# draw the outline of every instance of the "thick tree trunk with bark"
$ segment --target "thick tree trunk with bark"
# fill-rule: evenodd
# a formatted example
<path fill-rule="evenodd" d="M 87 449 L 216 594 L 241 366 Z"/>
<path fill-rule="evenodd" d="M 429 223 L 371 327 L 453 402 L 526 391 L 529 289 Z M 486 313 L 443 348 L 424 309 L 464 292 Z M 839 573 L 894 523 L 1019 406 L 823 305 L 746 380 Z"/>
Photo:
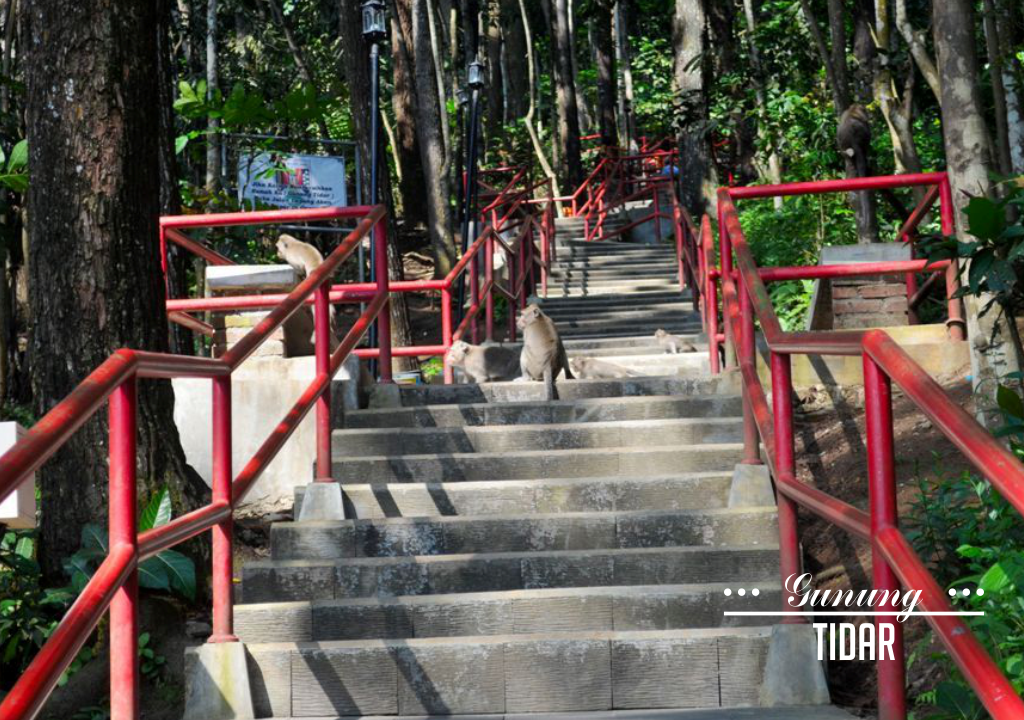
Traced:
<path fill-rule="evenodd" d="M 501 0 L 502 24 L 502 32 L 504 40 L 507 94 L 506 110 L 510 122 L 514 122 L 525 116 L 529 106 L 529 75 L 526 39 L 519 7 L 518 0 Z"/>
<path fill-rule="evenodd" d="M 353 135 L 363 158 L 361 182 L 364 188 L 370 188 L 370 120 L 369 47 L 361 34 L 361 0 L 339 0 L 339 36 L 341 40 L 343 69 L 352 108 L 363 109 L 352 113 Z M 378 174 L 378 199 L 388 210 L 388 267 L 390 280 L 404 280 L 402 259 L 397 246 L 398 235 L 390 177 L 383 160 L 384 154 L 383 138 L 379 138 L 381 170 Z M 392 341 L 394 346 L 409 346 L 414 343 L 404 294 L 394 292 L 391 296 Z M 413 369 L 417 364 L 415 359 L 395 358 L 395 367 L 402 369 Z"/>
<path fill-rule="evenodd" d="M 504 101 L 504 82 L 502 64 L 501 14 L 500 0 L 487 0 L 486 46 L 488 81 L 486 89 L 487 101 L 485 117 L 486 139 L 488 148 L 493 151 L 501 149 L 503 134 L 503 124 L 505 112 Z"/>
<path fill-rule="evenodd" d="M 963 241 L 968 241 L 965 218 L 962 211 L 972 196 L 985 194 L 990 189 L 990 174 L 993 166 L 978 87 L 980 72 L 975 55 L 975 19 L 971 0 L 932 0 L 933 28 L 942 95 L 942 122 L 947 164 L 955 204 L 958 237 Z M 979 311 L 988 301 L 988 297 L 974 298 L 968 295 L 965 299 L 974 385 L 984 397 L 992 397 L 997 381 L 1007 373 L 1020 370 L 1006 322 L 995 306 L 982 316 Z M 988 409 L 980 406 L 981 416 Z"/>
<path fill-rule="evenodd" d="M 612 0 L 600 0 L 594 3 L 592 22 L 595 61 L 597 72 L 598 106 L 598 124 L 602 145 L 609 147 L 617 145 L 616 109 L 617 103 L 617 79 L 614 41 L 612 31 L 612 16 L 613 4 Z"/>
<path fill-rule="evenodd" d="M 27 9 L 34 52 L 27 55 L 27 121 L 31 172 L 29 237 L 32 256 L 30 300 L 35 321 L 31 338 L 33 388 L 38 412 L 49 410 L 119 346 L 166 352 L 168 336 L 156 234 L 160 203 L 159 116 L 156 3 L 111 5 L 95 0 L 36 0 Z M 77 432 L 41 472 L 43 563 L 50 577 L 60 576 L 61 560 L 79 548 L 81 525 L 106 518 L 107 479 L 107 421 L 102 411 Z M 173 394 L 168 381 L 141 381 L 139 391 L 139 494 L 144 498 L 167 484 L 179 513 L 199 505 L 207 495 L 206 485 L 185 463 L 173 417 Z"/>
<path fill-rule="evenodd" d="M 615 5 L 615 21 L 614 25 L 616 41 L 616 56 L 618 64 L 622 70 L 622 89 L 619 95 L 621 144 L 632 152 L 635 150 L 635 143 L 636 131 L 633 111 L 634 95 L 632 71 L 632 56 L 628 33 L 630 0 L 618 0 Z"/>
<path fill-rule="evenodd" d="M 708 203 L 713 203 L 713 194 L 705 193 L 705 186 L 709 181 L 710 159 L 706 135 L 707 101 L 701 58 L 704 54 L 706 23 L 704 0 L 676 0 L 672 31 L 674 51 L 674 81 L 681 107 L 678 136 L 682 202 L 696 218 L 703 214 Z"/>
<path fill-rule="evenodd" d="M 422 163 L 417 128 L 416 92 L 412 51 L 400 26 L 398 17 L 393 16 L 391 20 L 392 34 L 391 38 L 393 75 L 392 107 L 395 115 L 395 152 L 400 169 L 398 180 L 402 203 L 402 212 L 406 227 L 416 227 L 425 225 L 427 221 L 426 179 Z M 405 13 L 405 9 L 396 7 L 396 14 Z"/>
<path fill-rule="evenodd" d="M 211 99 L 219 83 L 219 74 L 216 38 L 217 24 L 218 0 L 207 0 L 205 48 L 206 52 L 206 66 L 207 96 Z M 218 132 L 220 123 L 218 119 L 212 116 L 208 119 L 207 128 L 206 165 L 206 187 L 211 190 L 219 187 L 221 172 L 220 138 Z"/>
<path fill-rule="evenodd" d="M 581 157 L 580 124 L 576 92 L 573 81 L 572 54 L 568 6 L 568 0 L 551 0 L 551 23 L 553 40 L 551 47 L 555 80 L 558 115 L 558 129 L 559 143 L 563 150 L 563 175 L 566 186 L 574 190 L 584 178 Z"/>

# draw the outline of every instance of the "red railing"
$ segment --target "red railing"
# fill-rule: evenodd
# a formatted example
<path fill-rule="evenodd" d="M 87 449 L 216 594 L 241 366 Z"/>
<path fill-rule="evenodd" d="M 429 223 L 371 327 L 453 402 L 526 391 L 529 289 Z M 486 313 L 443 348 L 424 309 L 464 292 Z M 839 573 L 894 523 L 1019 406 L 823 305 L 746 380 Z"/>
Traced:
<path fill-rule="evenodd" d="M 921 260 L 854 266 L 833 266 L 802 268 L 758 268 L 748 245 L 734 205 L 735 199 L 819 192 L 840 192 L 925 185 L 938 186 L 944 233 L 953 232 L 953 210 L 945 174 L 916 175 L 750 188 L 720 189 L 718 197 L 723 313 L 743 386 L 744 408 L 744 463 L 760 464 L 759 440 L 775 482 L 778 497 L 781 578 L 801 572 L 796 506 L 800 506 L 872 544 L 872 585 L 879 590 L 913 589 L 921 591 L 920 609 L 929 614 L 927 620 L 992 717 L 1001 720 L 1024 718 L 1024 703 L 960 617 L 956 617 L 946 595 L 898 528 L 891 387 L 894 382 L 904 393 L 1020 513 L 1024 513 L 1024 466 L 950 397 L 888 334 L 879 330 L 834 332 L 783 332 L 764 283 L 786 279 L 922 272 L 941 267 Z M 797 480 L 793 421 L 791 359 L 795 355 L 841 355 L 862 357 L 864 371 L 868 489 L 868 513 Z M 883 720 L 901 720 L 906 717 L 905 668 L 902 627 L 895 622 L 894 659 L 877 660 L 879 714 Z M 709 249 L 710 222 L 704 217 L 699 238 L 677 211 L 678 234 L 692 234 L 679 245 L 687 256 L 682 267 L 703 273 L 695 285 L 706 292 L 703 303 L 710 338 L 718 309 L 712 305 L 714 273 L 700 252 Z M 756 369 L 755 320 L 759 323 L 768 348 L 772 398 L 769 404 Z M 957 276 L 955 264 L 943 264 L 949 291 L 954 291 Z M 951 312 L 951 334 L 963 331 L 958 313 Z M 802 622 L 799 612 L 786 615 L 786 622 Z M 896 612 L 895 603 L 877 610 Z"/>
<path fill-rule="evenodd" d="M 181 228 L 287 222 L 292 220 L 360 218 L 356 229 L 296 288 L 273 305 L 273 310 L 234 346 L 218 359 L 161 354 L 123 349 L 115 352 L 37 423 L 0 460 L 0 499 L 4 498 L 52 456 L 109 398 L 109 553 L 31 664 L 0 705 L 2 720 L 27 720 L 34 718 L 107 609 L 110 613 L 111 720 L 137 720 L 139 705 L 138 618 L 138 565 L 146 558 L 211 529 L 213 536 L 213 631 L 209 643 L 233 642 L 232 547 L 232 512 L 315 404 L 317 441 L 316 481 L 331 482 L 330 381 L 373 321 L 381 323 L 381 361 L 389 365 L 390 347 L 385 209 L 379 206 L 174 217 L 161 220 L 161 238 L 179 236 Z M 136 389 L 141 378 L 206 378 L 212 380 L 212 503 L 139 535 L 137 526 L 136 445 Z M 231 374 L 306 301 L 314 304 L 316 377 L 244 467 L 233 478 Z M 380 259 L 368 306 L 334 352 L 329 351 L 329 281 L 335 270 L 351 256 L 372 229 Z"/>
<path fill-rule="evenodd" d="M 380 358 L 382 378 L 391 380 L 391 357 L 443 357 L 445 382 L 453 382 L 453 371 L 447 362 L 448 349 L 468 332 L 474 344 L 479 338 L 479 313 L 485 312 L 486 339 L 494 340 L 496 293 L 505 297 L 509 304 L 507 339 L 514 342 L 516 336 L 515 309 L 525 307 L 528 298 L 539 289 L 546 296 L 550 267 L 554 252 L 554 204 L 548 179 L 519 187 L 526 173 L 524 169 L 510 167 L 481 171 L 484 176 L 511 176 L 500 189 L 480 183 L 487 192 L 481 194 L 481 200 L 488 203 L 478 212 L 484 229 L 445 278 L 413 281 L 394 281 L 387 285 L 390 293 L 441 292 L 441 344 L 391 347 L 386 363 L 379 348 L 356 348 L 355 353 L 361 358 Z M 201 333 L 212 334 L 214 329 L 189 313 L 201 311 L 224 311 L 275 307 L 287 296 L 278 294 L 206 298 L 168 298 L 166 305 L 169 319 Z M 166 273 L 166 243 L 170 241 L 214 264 L 232 264 L 231 260 L 217 253 L 203 243 L 182 233 L 183 220 L 161 226 L 161 250 Z M 331 284 L 327 295 L 330 303 L 361 303 L 371 300 L 378 287 L 372 283 Z M 453 303 L 464 275 L 469 284 L 469 304 L 458 327 L 453 327 Z M 495 275 L 494 256 L 499 247 L 504 254 L 507 276 L 505 284 Z M 306 221 L 335 219 L 328 213 L 316 209 L 300 211 Z M 208 220 L 224 216 L 186 216 L 185 220 L 196 220 L 186 226 L 195 228 L 209 226 Z M 267 216 L 267 220 L 256 218 L 254 222 L 273 222 L 283 211 L 270 211 L 265 213 L 242 213 L 246 216 Z M 513 237 L 506 239 L 502 235 L 515 232 Z"/>

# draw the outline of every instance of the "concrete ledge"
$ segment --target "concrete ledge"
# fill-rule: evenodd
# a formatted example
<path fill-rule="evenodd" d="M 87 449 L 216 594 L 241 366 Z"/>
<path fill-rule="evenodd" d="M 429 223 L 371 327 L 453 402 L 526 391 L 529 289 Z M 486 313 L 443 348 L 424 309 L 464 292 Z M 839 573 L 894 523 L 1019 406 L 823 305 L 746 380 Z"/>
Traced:
<path fill-rule="evenodd" d="M 304 495 L 304 499 L 298 519 L 300 521 L 316 521 L 343 520 L 345 516 L 340 485 L 335 482 L 314 482 L 307 485 Z"/>
<path fill-rule="evenodd" d="M 776 499 L 767 465 L 736 464 L 734 471 L 727 506 L 731 508 L 756 507 L 764 507 L 775 506 Z"/>
<path fill-rule="evenodd" d="M 760 692 L 760 705 L 766 707 L 809 705 L 826 705 L 831 701 L 823 667 L 817 656 L 817 643 L 814 630 L 810 624 L 776 624 L 772 629 L 767 661 L 764 667 L 764 677 Z"/>
<path fill-rule="evenodd" d="M 185 666 L 186 687 L 185 708 L 183 720 L 253 720 L 255 715 L 250 687 L 245 645 L 240 642 L 208 643 L 187 650 Z"/>

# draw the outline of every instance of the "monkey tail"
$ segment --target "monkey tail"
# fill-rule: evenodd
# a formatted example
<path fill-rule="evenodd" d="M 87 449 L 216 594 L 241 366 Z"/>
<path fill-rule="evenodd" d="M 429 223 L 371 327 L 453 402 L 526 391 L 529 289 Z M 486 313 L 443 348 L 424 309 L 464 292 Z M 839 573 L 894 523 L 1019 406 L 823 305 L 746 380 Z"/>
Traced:
<path fill-rule="evenodd" d="M 566 379 L 572 380 L 576 379 L 572 372 L 568 361 L 567 354 L 563 349 L 561 355 L 561 363 L 562 369 L 565 375 Z"/>

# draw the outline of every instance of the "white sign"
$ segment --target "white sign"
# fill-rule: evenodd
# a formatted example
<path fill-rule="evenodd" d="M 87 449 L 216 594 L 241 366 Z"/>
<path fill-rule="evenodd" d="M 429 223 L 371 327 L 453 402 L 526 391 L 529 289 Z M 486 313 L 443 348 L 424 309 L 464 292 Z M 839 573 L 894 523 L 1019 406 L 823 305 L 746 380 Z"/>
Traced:
<path fill-rule="evenodd" d="M 0 523 L 14 529 L 23 529 L 34 528 L 36 524 L 35 520 L 36 510 L 34 473 L 28 477 L 5 498 L 0 501 Z M 16 421 L 0 422 L 0 455 L 12 447 L 26 432 Z"/>
<path fill-rule="evenodd" d="M 241 197 L 268 206 L 280 208 L 347 206 L 344 157 L 336 157 L 262 153 L 254 156 L 244 155 L 239 157 L 238 181 Z"/>

